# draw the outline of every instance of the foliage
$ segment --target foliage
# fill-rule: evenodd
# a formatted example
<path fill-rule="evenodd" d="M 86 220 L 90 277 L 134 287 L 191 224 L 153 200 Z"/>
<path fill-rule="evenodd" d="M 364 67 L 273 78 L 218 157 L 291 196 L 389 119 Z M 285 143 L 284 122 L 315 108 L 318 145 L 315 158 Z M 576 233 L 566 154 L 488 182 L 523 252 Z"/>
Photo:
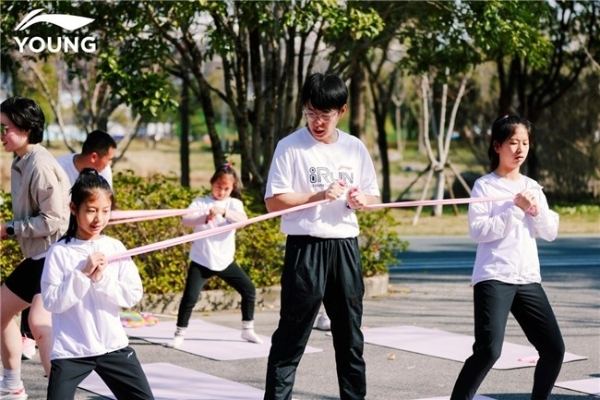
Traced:
<path fill-rule="evenodd" d="M 285 245 L 285 237 L 280 231 L 280 223 L 278 218 L 273 218 L 256 223 L 251 224 L 237 231 L 237 245 L 236 260 L 239 264 L 248 274 L 257 287 L 271 286 L 279 283 Z M 256 190 L 249 190 L 243 193 L 243 201 L 249 218 L 257 217 L 266 213 L 267 211 L 262 198 L 262 193 Z"/>
<path fill-rule="evenodd" d="M 598 105 L 600 101 L 600 73 L 588 73 L 574 84 L 573 88 L 546 110 L 536 125 L 534 137 L 539 149 L 538 153 L 541 169 L 541 177 L 540 182 L 544 187 L 546 193 L 556 201 L 570 201 L 581 203 L 592 201 L 600 202 L 600 136 L 600 109 Z"/>
<path fill-rule="evenodd" d="M 361 232 L 359 238 L 360 249 L 363 267 L 363 275 L 368 277 L 387 273 L 388 266 L 397 262 L 398 254 L 406 250 L 409 243 L 400 239 L 398 235 L 396 227 L 401 224 L 391 215 L 390 209 L 384 209 L 380 210 L 367 212 L 357 212 Z"/>
<path fill-rule="evenodd" d="M 176 177 L 156 174 L 146 178 L 137 177 L 132 170 L 121 172 L 114 177 L 114 185 L 117 209 L 133 210 L 181 209 L 187 207 L 198 193 L 179 185 Z M 138 267 L 146 293 L 166 293 L 182 290 L 185 282 L 190 244 L 186 243 L 182 245 L 171 247 L 161 250 L 134 256 L 134 261 Z M 106 234 L 122 241 L 126 248 L 130 249 L 190 233 L 189 229 L 182 226 L 180 218 L 172 217 L 132 223 L 126 225 L 118 224 L 109 226 L 106 230 Z"/>
<path fill-rule="evenodd" d="M 15 240 L 4 240 L 0 242 L 0 265 L 2 266 L 0 269 L 0 281 L 3 281 L 23 258 L 18 242 Z M 11 221 L 13 216 L 12 209 L 12 202 L 10 192 L 5 192 L 0 189 L 0 221 Z"/>
<path fill-rule="evenodd" d="M 600 205 L 596 204 L 581 204 L 577 205 L 558 205 L 551 208 L 561 215 L 595 215 L 599 217 L 599 224 L 600 222 Z"/>

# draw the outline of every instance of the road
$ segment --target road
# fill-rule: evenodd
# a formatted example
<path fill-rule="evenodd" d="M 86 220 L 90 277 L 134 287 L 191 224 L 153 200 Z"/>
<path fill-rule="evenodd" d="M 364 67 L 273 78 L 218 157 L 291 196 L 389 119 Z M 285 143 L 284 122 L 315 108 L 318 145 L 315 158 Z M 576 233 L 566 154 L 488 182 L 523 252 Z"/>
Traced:
<path fill-rule="evenodd" d="M 397 273 L 402 271 L 428 269 L 432 270 L 472 268 L 475 258 L 476 244 L 468 237 L 415 236 L 401 238 L 409 242 L 409 246 L 406 252 L 399 254 L 399 263 L 390 267 L 390 277 Z M 538 239 L 538 251 L 542 268 L 548 267 L 575 266 L 600 266 L 600 236 L 594 235 L 559 236 L 553 243 Z"/>

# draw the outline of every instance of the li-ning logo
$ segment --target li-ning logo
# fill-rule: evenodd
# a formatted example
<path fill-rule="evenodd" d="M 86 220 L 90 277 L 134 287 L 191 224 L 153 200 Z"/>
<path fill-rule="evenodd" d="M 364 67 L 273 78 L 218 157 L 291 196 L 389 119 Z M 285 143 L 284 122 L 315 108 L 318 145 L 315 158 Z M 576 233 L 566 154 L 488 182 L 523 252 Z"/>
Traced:
<path fill-rule="evenodd" d="M 49 37 L 44 38 L 36 36 L 34 37 L 14 38 L 19 48 L 19 52 L 24 53 L 26 45 L 32 53 L 40 53 L 47 50 L 52 53 L 57 53 L 61 51 L 66 53 L 82 51 L 88 53 L 92 53 L 96 51 L 96 47 L 95 38 L 91 36 L 82 38 L 76 37 L 70 37 L 64 36 L 56 38 Z M 36 9 L 29 13 L 15 28 L 18 31 L 22 31 L 35 24 L 43 22 L 54 24 L 68 31 L 74 31 L 91 23 L 95 19 L 84 17 L 61 14 L 39 14 L 44 10 L 40 9 Z"/>

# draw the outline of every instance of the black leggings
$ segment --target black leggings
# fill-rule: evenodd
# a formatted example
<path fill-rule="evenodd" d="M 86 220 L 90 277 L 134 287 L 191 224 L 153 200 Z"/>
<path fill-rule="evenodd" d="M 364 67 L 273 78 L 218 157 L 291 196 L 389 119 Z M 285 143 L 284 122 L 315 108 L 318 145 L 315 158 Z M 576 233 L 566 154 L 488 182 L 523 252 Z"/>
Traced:
<path fill-rule="evenodd" d="M 236 290 L 241 296 L 242 321 L 250 321 L 254 319 L 254 311 L 256 294 L 254 285 L 247 275 L 238 264 L 234 261 L 224 271 L 214 271 L 192 261 L 190 264 L 183 295 L 179 306 L 177 322 L 177 327 L 184 328 L 188 326 L 193 309 L 197 302 L 201 291 L 207 280 L 213 276 L 217 276 L 222 279 Z"/>
<path fill-rule="evenodd" d="M 490 369 L 500 357 L 505 334 L 505 330 L 509 312 L 513 314 L 529 341 L 539 353 L 539 359 L 536 365 L 531 400 L 547 400 L 562 367 L 565 347 L 557 321 L 542 286 L 538 284 L 513 285 L 491 280 L 478 283 L 474 287 L 474 308 L 475 342 L 473 346 L 473 355 L 466 360 L 453 389 L 451 400 L 471 400 Z"/>
<path fill-rule="evenodd" d="M 118 400 L 154 400 L 147 378 L 133 349 L 128 347 L 98 356 L 78 358 L 60 359 L 51 360 L 52 364 L 47 393 L 47 400 L 69 400 L 74 398 L 78 385 L 95 370 Z"/>

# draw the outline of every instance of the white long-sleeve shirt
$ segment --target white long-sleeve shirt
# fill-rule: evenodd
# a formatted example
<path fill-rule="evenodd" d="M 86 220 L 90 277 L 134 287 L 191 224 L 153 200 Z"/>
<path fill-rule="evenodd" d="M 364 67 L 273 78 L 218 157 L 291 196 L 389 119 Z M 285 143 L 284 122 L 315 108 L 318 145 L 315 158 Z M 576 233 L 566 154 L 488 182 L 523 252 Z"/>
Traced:
<path fill-rule="evenodd" d="M 42 297 L 45 308 L 52 313 L 52 346 L 51 359 L 87 357 L 103 354 L 124 348 L 129 342 L 120 320 L 119 314 L 120 308 L 130 308 L 139 302 L 143 294 L 142 284 L 137 267 L 129 257 L 109 263 L 103 272 L 103 277 L 99 282 L 95 283 L 81 272 L 89 255 L 95 252 L 102 252 L 108 255 L 125 252 L 125 246 L 119 241 L 104 235 L 96 240 L 86 241 L 73 238 L 67 245 L 63 239 L 51 246 L 46 257 L 41 282 Z"/>
<path fill-rule="evenodd" d="M 188 214 L 182 218 L 184 225 L 194 225 L 194 232 L 199 232 L 210 229 L 227 225 L 231 223 L 246 220 L 247 216 L 242 201 L 236 198 L 231 197 L 221 200 L 216 200 L 211 196 L 195 198 L 188 208 L 198 210 L 197 212 Z M 223 271 L 233 262 L 236 248 L 235 237 L 236 229 L 217 234 L 210 237 L 193 241 L 190 250 L 189 259 L 213 271 Z M 226 218 L 218 214 L 214 220 L 207 224 L 205 219 L 212 207 L 220 207 L 226 209 Z"/>
<path fill-rule="evenodd" d="M 538 199 L 539 214 L 535 217 L 525 212 L 515 205 L 512 199 L 504 201 L 473 203 L 469 205 L 469 234 L 478 244 L 472 278 L 472 284 L 488 280 L 496 280 L 510 284 L 541 283 L 540 267 L 536 241 L 536 234 L 544 240 L 553 241 L 558 234 L 559 217 L 557 213 L 550 210 L 541 186 L 533 180 L 523 175 L 519 180 L 513 181 L 491 173 L 476 180 L 471 197 L 502 197 L 516 195 L 526 189 L 530 190 Z"/>

